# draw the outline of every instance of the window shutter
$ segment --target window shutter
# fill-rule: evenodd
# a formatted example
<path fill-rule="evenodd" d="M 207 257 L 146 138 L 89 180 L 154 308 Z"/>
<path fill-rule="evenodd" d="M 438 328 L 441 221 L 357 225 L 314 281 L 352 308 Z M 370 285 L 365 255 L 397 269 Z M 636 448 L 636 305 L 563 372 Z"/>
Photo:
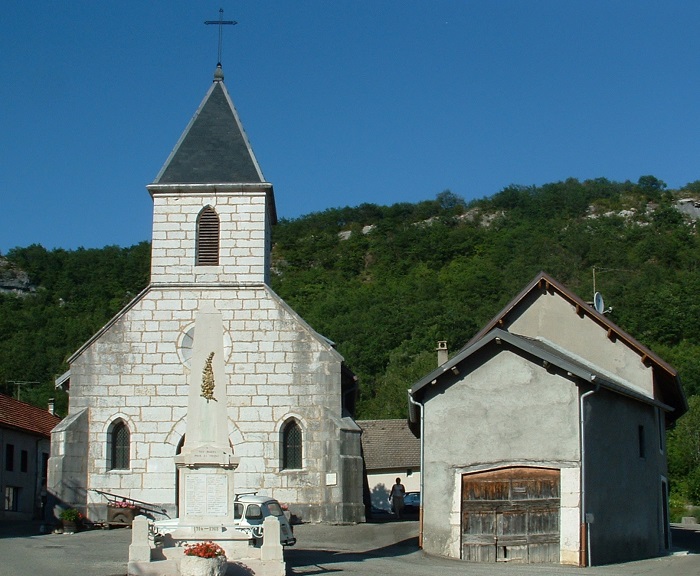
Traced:
<path fill-rule="evenodd" d="M 196 266 L 218 266 L 219 262 L 219 235 L 220 227 L 219 218 L 215 210 L 207 205 L 202 211 L 199 216 L 197 225 Z"/>

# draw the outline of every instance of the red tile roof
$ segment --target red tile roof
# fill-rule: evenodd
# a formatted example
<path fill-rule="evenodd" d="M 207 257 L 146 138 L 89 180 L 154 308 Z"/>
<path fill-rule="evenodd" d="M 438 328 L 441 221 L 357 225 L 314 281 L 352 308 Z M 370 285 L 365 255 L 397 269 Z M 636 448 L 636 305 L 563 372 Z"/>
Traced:
<path fill-rule="evenodd" d="M 46 437 L 50 437 L 50 432 L 62 419 L 51 414 L 46 410 L 12 398 L 11 397 L 0 394 L 0 427 L 11 428 L 24 431 Z"/>

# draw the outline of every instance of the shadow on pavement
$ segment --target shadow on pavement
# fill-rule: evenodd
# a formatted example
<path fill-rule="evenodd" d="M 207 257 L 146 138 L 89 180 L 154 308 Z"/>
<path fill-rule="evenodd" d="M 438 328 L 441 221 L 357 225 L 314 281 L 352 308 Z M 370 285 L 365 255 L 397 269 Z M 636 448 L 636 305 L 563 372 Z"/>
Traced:
<path fill-rule="evenodd" d="M 285 549 L 285 558 L 288 568 L 299 568 L 311 566 L 315 566 L 319 569 L 313 573 L 318 574 L 341 571 L 319 566 L 340 563 L 357 563 L 376 557 L 388 558 L 402 556 L 418 551 L 418 537 L 416 536 L 395 543 L 390 545 L 361 552 L 338 551 L 318 549 Z"/>
<path fill-rule="evenodd" d="M 0 538 L 11 538 L 35 536 L 41 535 L 49 533 L 53 530 L 53 527 L 46 526 L 43 522 L 37 521 L 4 521 L 0 523 Z"/>
<path fill-rule="evenodd" d="M 671 527 L 672 542 L 674 550 L 686 551 L 692 554 L 700 554 L 700 525 L 692 525 L 687 527 L 679 525 Z"/>

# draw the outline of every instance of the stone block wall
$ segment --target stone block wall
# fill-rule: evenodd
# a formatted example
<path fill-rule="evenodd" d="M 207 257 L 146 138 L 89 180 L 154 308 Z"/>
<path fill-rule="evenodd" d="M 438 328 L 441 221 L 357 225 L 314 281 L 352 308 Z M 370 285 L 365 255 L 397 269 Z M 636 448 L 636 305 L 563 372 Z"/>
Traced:
<path fill-rule="evenodd" d="M 246 190 L 224 193 L 212 190 L 207 193 L 180 194 L 175 192 L 154 194 L 151 278 L 152 284 L 175 283 L 216 283 L 259 284 L 268 281 L 270 241 L 268 219 L 268 197 L 265 190 L 250 191 Z M 195 266 L 195 252 L 198 215 L 205 206 L 210 206 L 217 212 L 220 222 L 220 241 L 219 266 Z"/>
<path fill-rule="evenodd" d="M 47 515 L 49 520 L 56 520 L 61 508 L 76 507 L 84 512 L 87 495 L 87 466 L 86 451 L 88 438 L 89 420 L 89 410 L 84 407 L 73 411 L 57 425 L 52 432 L 51 445 L 51 454 L 48 465 L 47 489 L 49 498 L 47 504 L 49 509 Z"/>
<path fill-rule="evenodd" d="M 227 387 L 230 440 L 240 463 L 235 475 L 236 493 L 259 491 L 289 504 L 295 513 L 317 521 L 363 521 L 361 478 L 360 434 L 346 431 L 356 426 L 351 419 L 341 419 L 341 356 L 268 288 L 261 286 L 248 288 L 181 288 L 152 287 L 125 313 L 95 337 L 71 363 L 71 413 L 89 407 L 90 421 L 86 447 L 88 486 L 165 507 L 173 517 L 176 511 L 176 471 L 173 458 L 185 432 L 189 374 L 186 345 L 200 304 L 209 300 L 222 313 L 225 329 L 224 347 L 226 382 L 215 385 Z M 131 433 L 130 470 L 108 470 L 108 428 L 118 418 L 124 420 Z M 300 425 L 303 437 L 303 469 L 281 470 L 280 436 L 284 423 L 293 417 Z M 96 514 L 103 510 L 103 502 L 98 495 L 88 495 Z"/>

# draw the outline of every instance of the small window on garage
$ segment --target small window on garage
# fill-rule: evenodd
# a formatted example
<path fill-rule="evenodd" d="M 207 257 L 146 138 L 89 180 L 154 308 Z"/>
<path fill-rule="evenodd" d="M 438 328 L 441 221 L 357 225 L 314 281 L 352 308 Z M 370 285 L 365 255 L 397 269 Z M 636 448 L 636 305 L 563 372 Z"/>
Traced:
<path fill-rule="evenodd" d="M 657 407 L 656 410 L 656 414 L 658 433 L 659 450 L 662 454 L 665 450 L 665 414 L 661 409 Z"/>

